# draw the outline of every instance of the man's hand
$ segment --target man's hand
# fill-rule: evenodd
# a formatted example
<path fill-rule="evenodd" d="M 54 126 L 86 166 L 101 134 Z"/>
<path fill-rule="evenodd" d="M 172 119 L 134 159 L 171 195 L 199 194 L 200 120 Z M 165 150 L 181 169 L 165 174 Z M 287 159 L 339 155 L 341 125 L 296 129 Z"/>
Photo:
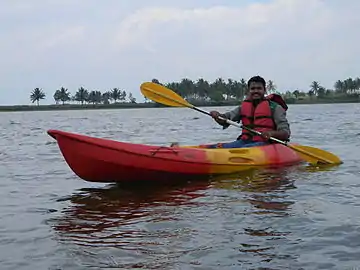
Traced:
<path fill-rule="evenodd" d="M 220 116 L 220 113 L 217 111 L 210 111 L 210 116 L 211 114 L 212 118 L 217 119 L 218 116 Z"/>
<path fill-rule="evenodd" d="M 225 125 L 226 123 L 227 122 L 218 118 L 219 116 L 225 118 L 227 118 L 221 114 L 217 111 L 211 111 L 210 114 L 215 121 L 219 124 L 221 125 Z"/>
<path fill-rule="evenodd" d="M 276 133 L 276 131 L 264 131 L 266 132 L 262 132 L 262 136 L 266 139 L 268 140 L 270 137 L 275 137 Z"/>
<path fill-rule="evenodd" d="M 287 132 L 285 131 L 281 131 L 271 130 L 273 131 L 268 131 L 262 132 L 262 136 L 267 139 L 269 139 L 271 137 L 281 140 L 285 140 L 284 141 L 288 140 L 289 136 Z"/>

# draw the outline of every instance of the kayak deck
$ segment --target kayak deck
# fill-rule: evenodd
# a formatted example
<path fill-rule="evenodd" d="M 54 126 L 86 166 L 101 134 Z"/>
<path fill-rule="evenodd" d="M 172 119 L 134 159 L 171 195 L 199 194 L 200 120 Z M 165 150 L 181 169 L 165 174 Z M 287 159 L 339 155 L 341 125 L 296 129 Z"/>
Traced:
<path fill-rule="evenodd" d="M 295 164 L 302 161 L 294 151 L 280 144 L 271 144 L 266 146 L 246 148 L 228 149 L 205 149 L 197 146 L 175 147 L 159 146 L 121 142 L 113 140 L 93 137 L 79 134 L 56 130 L 48 130 L 48 134 L 55 139 L 65 160 L 74 173 L 84 180 L 92 182 L 123 182 L 146 181 L 168 181 L 204 179 L 212 175 L 229 174 L 265 166 L 279 166 Z"/>

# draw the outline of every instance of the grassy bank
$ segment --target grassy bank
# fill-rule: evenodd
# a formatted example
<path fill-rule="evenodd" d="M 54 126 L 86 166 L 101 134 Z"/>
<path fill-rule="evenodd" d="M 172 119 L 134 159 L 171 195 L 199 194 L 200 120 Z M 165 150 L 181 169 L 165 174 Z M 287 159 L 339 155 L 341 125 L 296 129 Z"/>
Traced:
<path fill-rule="evenodd" d="M 150 108 L 154 108 L 169 107 L 164 105 L 156 103 L 150 102 L 145 103 L 130 103 L 96 104 L 63 104 L 65 105 L 60 104 L 56 105 L 57 104 L 47 105 L 22 105 L 4 106 L 0 106 L 0 112 L 5 112 L 28 111 L 41 111 L 64 110 L 85 110 L 108 109 L 121 109 Z M 192 102 L 193 105 L 201 107 L 202 106 L 234 106 L 239 103 L 236 101 L 225 101 L 221 102 Z"/>
<path fill-rule="evenodd" d="M 0 112 L 32 111 L 42 111 L 65 110 L 84 110 L 107 109 L 115 109 L 148 108 L 153 108 L 168 107 L 160 104 L 149 102 L 147 103 L 127 103 L 105 104 L 68 104 L 38 105 L 20 105 L 4 106 L 0 106 Z M 305 99 L 301 100 L 295 99 L 285 99 L 288 104 L 320 104 L 343 103 L 356 103 L 360 102 L 360 98 L 325 98 L 323 99 L 317 98 L 313 99 Z M 191 103 L 196 106 L 200 107 L 209 106 L 235 106 L 240 103 L 237 101 L 207 102 L 198 102 L 192 101 Z"/>
<path fill-rule="evenodd" d="M 356 96 L 354 97 L 348 97 L 344 96 L 346 97 L 335 97 L 317 98 L 313 98 L 297 99 L 293 98 L 285 99 L 285 100 L 287 104 L 313 104 L 323 104 L 342 103 L 358 103 L 360 102 L 360 98 Z"/>
<path fill-rule="evenodd" d="M 120 103 L 118 104 L 82 104 L 84 105 L 78 104 L 68 104 L 60 105 L 56 104 L 46 105 L 20 105 L 4 106 L 0 106 L 0 112 L 6 112 L 27 111 L 42 111 L 65 110 L 83 110 L 106 109 L 115 109 L 138 108 L 148 108 L 161 107 L 161 105 L 152 103 L 136 103 L 138 104 L 130 103 Z"/>

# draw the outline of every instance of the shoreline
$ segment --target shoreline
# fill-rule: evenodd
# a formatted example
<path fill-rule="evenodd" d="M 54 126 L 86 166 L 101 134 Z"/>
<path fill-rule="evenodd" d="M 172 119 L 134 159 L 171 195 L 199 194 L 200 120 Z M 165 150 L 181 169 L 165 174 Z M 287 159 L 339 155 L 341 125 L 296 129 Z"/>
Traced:
<path fill-rule="evenodd" d="M 151 102 L 147 103 L 127 103 L 105 104 L 68 104 L 32 105 L 0 105 L 0 112 L 10 112 L 33 111 L 51 111 L 74 110 L 87 110 L 110 109 L 126 109 L 149 108 L 161 108 L 170 107 L 164 105 Z M 345 99 L 337 99 L 333 99 L 295 100 L 286 100 L 288 105 L 313 105 L 320 104 L 355 103 L 360 103 L 360 99 L 349 98 Z M 232 106 L 236 106 L 240 103 L 237 101 L 225 101 L 223 102 L 191 102 L 194 106 L 201 107 L 215 107 Z"/>

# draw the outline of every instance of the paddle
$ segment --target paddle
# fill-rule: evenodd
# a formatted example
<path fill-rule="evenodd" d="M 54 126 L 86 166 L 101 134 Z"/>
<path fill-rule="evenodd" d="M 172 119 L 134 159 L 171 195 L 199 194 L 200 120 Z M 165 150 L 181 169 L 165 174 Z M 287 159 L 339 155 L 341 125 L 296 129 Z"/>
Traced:
<path fill-rule="evenodd" d="M 150 82 L 145 82 L 141 84 L 140 89 L 143 95 L 149 99 L 153 100 L 155 102 L 163 104 L 168 106 L 179 107 L 186 107 L 190 108 L 207 115 L 211 116 L 212 115 L 208 112 L 196 107 L 185 100 L 180 96 L 178 94 L 162 85 L 156 83 Z M 337 156 L 324 150 L 313 147 L 308 146 L 296 145 L 292 145 L 273 137 L 271 137 L 268 139 L 286 146 L 299 153 L 299 156 L 304 160 L 311 164 L 315 165 L 320 164 L 339 164 L 343 163 Z M 230 125 L 245 129 L 249 131 L 258 135 L 262 136 L 262 133 L 237 123 L 228 119 L 221 117 L 217 117 L 220 119 L 225 121 Z"/>

